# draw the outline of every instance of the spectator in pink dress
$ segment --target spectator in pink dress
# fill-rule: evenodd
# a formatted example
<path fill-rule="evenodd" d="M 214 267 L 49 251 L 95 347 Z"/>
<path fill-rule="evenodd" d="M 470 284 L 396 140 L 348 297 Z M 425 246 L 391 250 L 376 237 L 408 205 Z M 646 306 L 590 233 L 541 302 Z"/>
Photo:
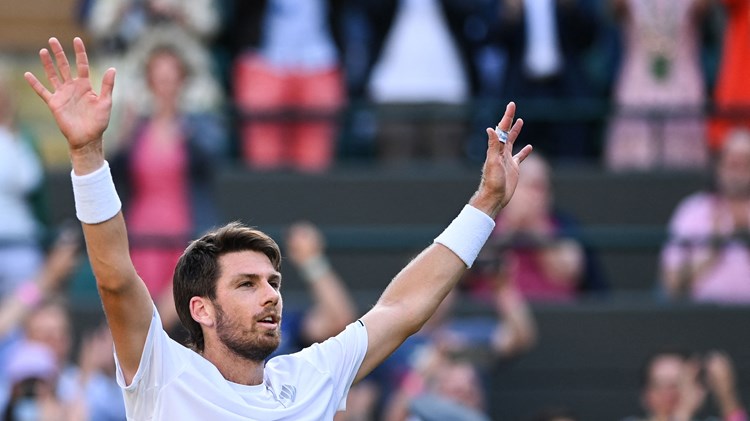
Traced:
<path fill-rule="evenodd" d="M 730 132 L 721 149 L 716 168 L 716 185 L 714 191 L 696 193 L 686 198 L 678 205 L 669 223 L 670 238 L 662 253 L 661 264 L 661 281 L 667 295 L 672 298 L 686 297 L 699 301 L 750 303 L 750 203 L 750 132 L 742 129 Z"/>
<path fill-rule="evenodd" d="M 151 53 L 145 69 L 154 107 L 149 114 L 133 116 L 132 128 L 123 141 L 123 149 L 113 165 L 126 190 L 133 262 L 157 303 L 161 303 L 161 312 L 168 326 L 177 320 L 172 299 L 171 284 L 173 269 L 187 242 L 196 231 L 210 227 L 217 218 L 208 195 L 214 161 L 220 157 L 225 146 L 225 136 L 223 127 L 218 119 L 208 114 L 184 113 L 181 108 L 180 93 L 189 70 L 178 51 L 167 47 L 157 47 Z"/>
<path fill-rule="evenodd" d="M 708 162 L 704 116 L 702 111 L 706 98 L 703 73 L 700 66 L 699 23 L 708 6 L 708 0 L 614 0 L 613 5 L 623 28 L 624 54 L 614 94 L 616 111 L 608 131 L 605 148 L 605 160 L 607 167 L 613 170 L 644 170 L 662 167 L 679 168 L 703 168 Z"/>

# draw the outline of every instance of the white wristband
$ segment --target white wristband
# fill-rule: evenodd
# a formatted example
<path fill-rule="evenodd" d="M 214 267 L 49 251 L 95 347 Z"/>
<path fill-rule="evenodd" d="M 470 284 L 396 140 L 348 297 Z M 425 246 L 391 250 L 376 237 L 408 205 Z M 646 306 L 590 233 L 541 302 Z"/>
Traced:
<path fill-rule="evenodd" d="M 107 221 L 116 215 L 121 210 L 121 202 L 116 191 L 112 178 L 108 162 L 105 160 L 104 165 L 92 173 L 80 176 L 71 171 L 71 176 L 75 201 L 76 211 L 77 218 L 82 222 L 88 224 L 96 224 Z"/>
<path fill-rule="evenodd" d="M 495 227 L 495 221 L 483 212 L 467 204 L 453 221 L 434 241 L 443 245 L 452 251 L 470 268 L 474 261 Z"/>

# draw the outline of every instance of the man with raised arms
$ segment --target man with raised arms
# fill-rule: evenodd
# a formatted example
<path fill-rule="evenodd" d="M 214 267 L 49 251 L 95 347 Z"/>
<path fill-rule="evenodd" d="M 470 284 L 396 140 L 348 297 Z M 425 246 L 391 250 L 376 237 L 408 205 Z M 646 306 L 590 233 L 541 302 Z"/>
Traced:
<path fill-rule="evenodd" d="M 116 70 L 105 71 L 99 95 L 92 89 L 87 55 L 81 38 L 73 41 L 77 67 L 74 73 L 57 38 L 50 38 L 50 49 L 41 49 L 40 56 L 50 88 L 45 87 L 32 73 L 25 73 L 27 81 L 48 106 L 68 143 L 77 216 L 81 220 L 90 260 L 114 342 L 119 382 L 123 388 L 129 420 L 313 420 L 332 419 L 336 411 L 345 409 L 346 395 L 351 385 L 368 374 L 412 334 L 418 331 L 470 266 L 494 227 L 493 217 L 509 202 L 518 181 L 519 164 L 532 150 L 528 145 L 513 157 L 512 149 L 523 123 L 520 119 L 513 124 L 515 105 L 510 102 L 496 130 L 488 129 L 488 150 L 479 187 L 456 219 L 391 281 L 374 307 L 335 337 L 296 353 L 265 360 L 279 344 L 282 304 L 279 248 L 272 238 L 257 230 L 233 223 L 203 235 L 188 246 L 175 268 L 174 291 L 176 308 L 182 322 L 190 333 L 191 349 L 172 341 L 163 330 L 154 304 L 132 264 L 121 206 L 104 158 L 102 136 L 109 122 Z"/>

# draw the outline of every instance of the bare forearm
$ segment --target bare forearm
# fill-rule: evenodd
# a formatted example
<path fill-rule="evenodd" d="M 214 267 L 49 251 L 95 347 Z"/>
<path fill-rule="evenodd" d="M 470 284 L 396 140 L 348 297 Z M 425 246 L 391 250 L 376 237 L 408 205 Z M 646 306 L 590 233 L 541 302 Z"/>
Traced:
<path fill-rule="evenodd" d="M 129 256 L 129 248 L 125 223 L 122 212 L 118 212 L 115 216 L 108 220 L 97 224 L 82 223 L 89 259 L 99 287 L 115 291 L 123 288 L 127 282 L 137 282 L 138 279 Z M 79 176 L 84 176 L 99 170 L 104 164 L 104 158 L 101 140 L 89 143 L 80 149 L 71 149 L 70 154 L 74 175 Z"/>
<path fill-rule="evenodd" d="M 361 319 L 367 329 L 368 337 L 368 351 L 355 380 L 359 381 L 387 357 L 411 335 L 419 331 L 464 273 L 466 265 L 455 253 L 441 244 L 436 244 L 430 246 L 405 267 L 390 283 L 374 307 Z"/>
<path fill-rule="evenodd" d="M 730 382 L 723 387 L 714 388 L 713 390 L 716 403 L 720 410 L 722 419 L 726 421 L 730 421 L 747 420 L 747 416 L 736 390 L 733 382 Z M 744 414 L 744 418 L 739 416 Z"/>
<path fill-rule="evenodd" d="M 130 282 L 139 282 L 130 258 L 128 242 L 123 215 L 120 211 L 114 218 L 99 224 L 82 224 L 87 247 L 88 256 L 99 287 L 114 291 L 120 290 Z"/>
<path fill-rule="evenodd" d="M 368 351 L 356 376 L 358 381 L 389 355 L 410 335 L 417 332 L 433 314 L 464 273 L 467 267 L 471 266 L 494 227 L 494 218 L 509 201 L 518 183 L 519 165 L 533 150 L 529 144 L 514 156 L 512 152 L 513 145 L 523 125 L 523 121 L 519 119 L 514 123 L 515 103 L 509 103 L 501 120 L 494 129 L 488 128 L 487 156 L 482 171 L 482 177 L 478 189 L 456 219 L 435 239 L 435 243 L 423 251 L 396 276 L 386 289 L 377 304 L 362 319 L 368 335 Z"/>
<path fill-rule="evenodd" d="M 722 417 L 725 421 L 735 421 L 740 420 L 747 421 L 747 415 L 738 398 L 735 393 L 734 395 L 723 397 L 719 399 L 719 405 Z M 736 414 L 740 413 L 740 411 L 746 416 L 743 418 L 739 418 Z"/>
<path fill-rule="evenodd" d="M 314 341 L 321 341 L 338 333 L 355 319 L 355 306 L 343 283 L 333 271 L 329 270 L 318 278 L 310 283 L 314 302 L 314 307 L 310 313 L 308 325 L 310 334 L 310 339 Z"/>
<path fill-rule="evenodd" d="M 22 302 L 12 295 L 2 301 L 2 308 L 0 311 L 0 339 L 3 338 L 19 326 L 24 318 L 32 311 L 32 307 Z"/>
<path fill-rule="evenodd" d="M 440 304 L 461 278 L 466 269 L 465 263 L 453 252 L 441 244 L 433 244 L 425 250 L 404 268 L 393 280 L 386 289 L 377 304 L 399 309 L 397 323 L 400 333 L 404 333 L 408 336 L 418 331 L 422 326 L 432 315 Z"/>
<path fill-rule="evenodd" d="M 500 336 L 495 337 L 493 343 L 496 352 L 502 357 L 510 357 L 522 352 L 532 347 L 536 341 L 536 327 L 534 319 L 530 309 L 518 290 L 506 288 L 506 289 L 498 292 L 496 299 L 496 305 L 500 321 Z"/>

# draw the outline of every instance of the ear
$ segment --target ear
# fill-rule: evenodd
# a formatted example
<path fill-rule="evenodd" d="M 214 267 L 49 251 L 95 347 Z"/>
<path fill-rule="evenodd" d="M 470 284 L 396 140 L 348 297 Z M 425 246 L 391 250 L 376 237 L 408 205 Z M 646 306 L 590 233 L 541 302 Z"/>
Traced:
<path fill-rule="evenodd" d="M 192 318 L 198 323 L 206 327 L 210 327 L 214 326 L 216 320 L 215 317 L 215 309 L 212 302 L 208 298 L 195 296 L 189 301 L 189 306 Z"/>

